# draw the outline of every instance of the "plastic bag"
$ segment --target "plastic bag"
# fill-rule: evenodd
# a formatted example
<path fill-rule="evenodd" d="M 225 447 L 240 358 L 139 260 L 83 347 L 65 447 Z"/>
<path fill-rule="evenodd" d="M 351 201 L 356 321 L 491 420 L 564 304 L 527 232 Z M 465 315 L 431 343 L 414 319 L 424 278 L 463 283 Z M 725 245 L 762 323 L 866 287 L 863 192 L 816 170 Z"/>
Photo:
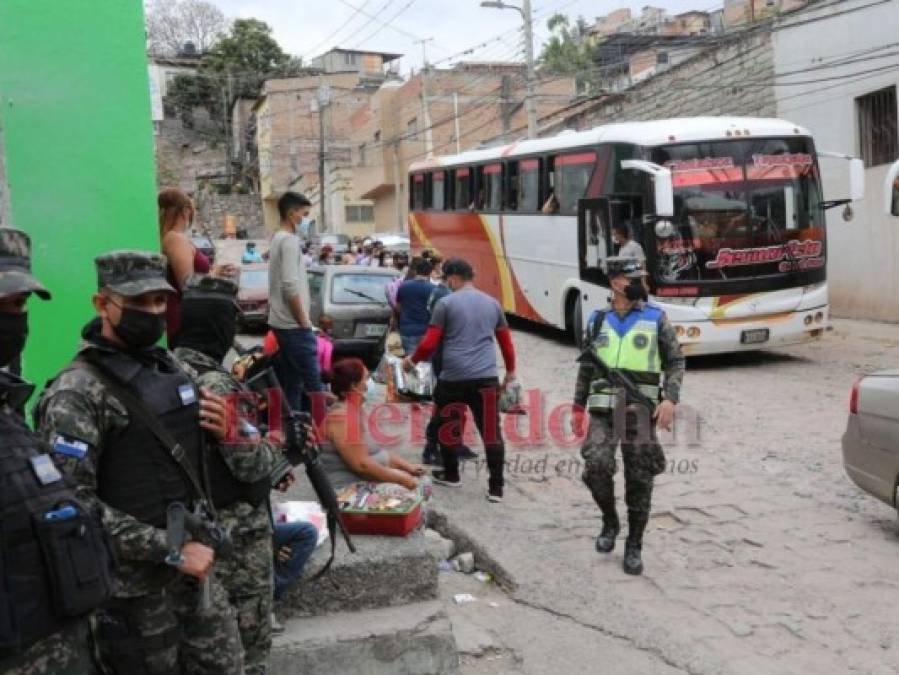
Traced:
<path fill-rule="evenodd" d="M 304 521 L 312 524 L 318 529 L 318 538 L 317 545 L 323 544 L 329 537 L 325 514 L 318 502 L 309 501 L 272 502 L 272 513 L 275 524 Z"/>
<path fill-rule="evenodd" d="M 521 385 L 516 378 L 507 382 L 500 393 L 498 405 L 500 412 L 508 414 L 526 414 L 526 412 L 522 407 Z"/>

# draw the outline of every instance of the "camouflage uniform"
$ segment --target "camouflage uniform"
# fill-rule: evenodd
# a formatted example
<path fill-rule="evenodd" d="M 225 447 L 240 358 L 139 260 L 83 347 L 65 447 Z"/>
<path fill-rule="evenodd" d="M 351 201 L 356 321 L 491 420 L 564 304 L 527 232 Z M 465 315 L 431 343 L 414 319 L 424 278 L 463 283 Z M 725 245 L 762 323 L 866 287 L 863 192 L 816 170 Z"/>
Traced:
<path fill-rule="evenodd" d="M 0 671 L 6 675 L 89 675 L 96 672 L 92 657 L 88 635 L 88 618 L 75 622 L 31 645 L 21 653 L 0 659 Z M 30 263 L 31 253 L 30 237 L 23 232 L 9 228 L 0 228 L 0 258 L 5 262 L 0 269 L 0 298 L 23 293 L 34 293 L 45 300 L 50 299 L 50 293 L 32 276 Z M 22 407 L 33 391 L 33 386 L 4 372 L 0 378 L 0 415 L 19 415 Z"/>
<path fill-rule="evenodd" d="M 267 500 L 255 507 L 243 500 L 217 511 L 220 523 L 230 530 L 235 550 L 231 558 L 216 563 L 216 576 L 222 582 L 237 613 L 241 639 L 245 652 L 245 664 L 247 674 L 263 673 L 271 646 L 271 616 L 273 601 L 273 558 L 271 517 Z M 227 441 L 211 452 L 220 451 L 232 475 L 241 482 L 252 483 L 267 478 L 278 462 L 281 453 L 278 447 L 256 436 L 245 440 Z M 245 391 L 244 387 L 214 358 L 196 349 L 180 346 L 174 349 L 176 358 L 192 367 L 199 375 L 197 384 L 222 397 Z M 185 314 L 190 311 L 192 297 L 219 295 L 233 298 L 238 288 L 228 280 L 205 277 L 191 279 L 187 282 L 182 306 Z M 251 402 L 237 397 L 236 404 L 249 408 L 237 410 L 241 415 L 252 418 Z"/>
<path fill-rule="evenodd" d="M 624 466 L 625 488 L 625 500 L 628 510 L 629 534 L 639 547 L 649 517 L 654 477 L 665 470 L 664 453 L 658 443 L 654 426 L 646 410 L 635 406 L 628 409 L 619 404 L 614 414 L 590 413 L 587 434 L 581 450 L 585 465 L 582 477 L 604 517 L 604 529 L 601 538 L 610 530 L 613 543 L 618 530 L 618 517 L 615 509 L 614 476 L 617 470 L 615 455 L 620 442 Z M 677 404 L 683 380 L 685 362 L 673 327 L 663 313 L 660 320 L 657 339 L 663 374 L 662 397 Z M 581 362 L 577 375 L 574 398 L 575 405 L 584 407 L 591 392 L 591 383 L 601 376 L 590 363 Z M 639 311 L 644 305 L 639 300 L 632 311 Z M 609 262 L 621 262 L 627 259 L 610 258 Z M 597 550 L 604 550 L 598 539 Z M 638 265 L 638 274 L 642 274 L 642 265 Z M 610 305 L 606 312 L 615 312 Z"/>
<path fill-rule="evenodd" d="M 137 657 L 146 673 L 243 673 L 243 657 L 235 615 L 223 588 L 213 577 L 210 587 L 212 603 L 209 610 L 201 613 L 198 607 L 198 581 L 165 564 L 167 549 L 165 530 L 148 524 L 102 501 L 97 494 L 101 481 L 115 481 L 115 477 L 98 473 L 108 439 L 128 428 L 131 421 L 127 410 L 90 371 L 78 368 L 64 370 L 44 391 L 35 410 L 36 423 L 42 436 L 53 445 L 61 438 L 77 439 L 85 449 L 81 457 L 58 455 L 63 469 L 75 478 L 82 498 L 100 508 L 119 561 L 114 599 L 98 616 L 99 633 L 108 636 L 100 639 L 100 652 L 107 656 L 117 649 Z M 122 251 L 97 257 L 98 287 L 129 298 L 153 291 L 172 291 L 165 280 L 166 258 L 154 253 Z M 100 318 L 96 318 L 85 327 L 79 355 L 120 353 L 129 354 L 100 336 Z M 148 362 L 131 357 L 141 368 L 152 367 L 157 363 L 175 364 L 171 354 L 157 347 L 146 351 Z M 104 626 L 128 631 L 128 638 L 109 638 Z M 139 635 L 141 647 L 132 644 Z"/>

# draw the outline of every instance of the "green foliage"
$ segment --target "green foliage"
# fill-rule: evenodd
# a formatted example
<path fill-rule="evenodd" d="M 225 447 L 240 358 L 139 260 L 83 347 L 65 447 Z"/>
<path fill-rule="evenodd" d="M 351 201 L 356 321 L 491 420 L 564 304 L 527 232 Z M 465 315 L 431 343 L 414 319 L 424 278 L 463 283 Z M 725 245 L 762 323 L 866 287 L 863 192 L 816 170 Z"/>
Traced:
<path fill-rule="evenodd" d="M 591 57 L 591 48 L 586 39 L 588 26 L 583 17 L 578 17 L 573 27 L 566 15 L 554 14 L 546 24 L 552 35 L 544 45 L 538 60 L 543 71 L 559 75 L 575 76 L 579 91 L 589 88 L 592 62 Z"/>

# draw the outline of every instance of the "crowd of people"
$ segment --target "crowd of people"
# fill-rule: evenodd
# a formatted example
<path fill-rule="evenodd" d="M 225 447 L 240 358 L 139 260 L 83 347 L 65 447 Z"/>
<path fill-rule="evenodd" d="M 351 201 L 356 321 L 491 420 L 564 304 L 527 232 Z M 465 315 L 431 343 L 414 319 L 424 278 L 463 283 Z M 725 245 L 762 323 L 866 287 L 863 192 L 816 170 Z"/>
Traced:
<path fill-rule="evenodd" d="M 294 414 L 276 431 L 253 426 L 253 400 L 238 371 L 224 365 L 238 328 L 236 267 L 211 265 L 185 235 L 194 215 L 189 197 L 172 189 L 159 194 L 160 252 L 117 250 L 96 257 L 97 288 L 91 299 L 96 315 L 81 329 L 81 348 L 36 399 L 33 432 L 25 423 L 22 411 L 34 388 L 6 370 L 0 370 L 0 424 L 6 437 L 0 468 L 9 490 L 3 499 L 4 595 L 0 601 L 0 671 L 20 675 L 102 672 L 121 673 L 264 673 L 271 645 L 274 603 L 290 589 L 316 544 L 317 530 L 305 523 L 272 524 L 271 489 L 287 490 L 294 481 L 293 473 L 271 477 L 287 446 L 319 453 L 326 474 L 337 488 L 359 481 L 392 483 L 415 491 L 432 463 L 434 484 L 457 488 L 461 483 L 460 462 L 473 453 L 463 443 L 466 413 L 472 416 L 483 443 L 488 471 L 486 498 L 491 504 L 503 501 L 505 457 L 499 402 L 504 388 L 516 379 L 516 354 L 504 311 L 496 299 L 476 288 L 476 270 L 462 257 L 443 260 L 429 250 L 410 260 L 395 255 L 390 262 L 402 273 L 385 291 L 405 353 L 404 370 L 428 360 L 437 379 L 421 465 L 379 446 L 366 430 L 361 405 L 375 393 L 370 373 L 359 359 L 328 360 L 327 384 L 323 380 L 319 341 L 309 317 L 308 252 L 299 236 L 311 205 L 303 195 L 288 191 L 277 201 L 281 221 L 269 248 L 269 353 L 290 409 L 313 412 L 316 399 L 328 402 L 314 428 Z M 655 388 L 657 424 L 670 426 L 683 372 L 683 359 L 665 315 L 642 299 L 645 288 L 639 259 L 610 260 L 609 277 L 615 302 L 587 328 L 596 354 L 640 377 L 640 388 Z M 611 552 L 619 530 L 612 483 L 618 437 L 612 434 L 609 384 L 596 370 L 581 365 L 574 401 L 590 415 L 584 478 L 604 516 L 596 550 Z M 32 295 L 50 301 L 50 293 L 31 273 L 31 241 L 24 232 L 2 227 L 0 239 L 0 367 L 18 360 L 28 335 L 26 306 Z M 644 443 L 622 435 L 629 527 L 624 567 L 629 574 L 642 572 L 640 548 L 661 451 L 654 437 Z M 363 245 L 350 264 L 384 265 L 387 257 L 376 245 Z M 495 351 L 498 343 L 505 369 L 501 380 Z M 158 345 L 167 333 L 168 349 Z"/>

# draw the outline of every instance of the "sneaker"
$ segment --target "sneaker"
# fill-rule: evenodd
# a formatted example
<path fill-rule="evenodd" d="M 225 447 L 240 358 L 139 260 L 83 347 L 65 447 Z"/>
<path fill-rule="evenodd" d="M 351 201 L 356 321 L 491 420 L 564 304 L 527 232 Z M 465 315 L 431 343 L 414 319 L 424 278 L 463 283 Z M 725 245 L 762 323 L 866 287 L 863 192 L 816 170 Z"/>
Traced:
<path fill-rule="evenodd" d="M 501 503 L 503 500 L 503 487 L 490 487 L 486 495 L 488 501 L 492 503 Z"/>
<path fill-rule="evenodd" d="M 474 460 L 478 458 L 478 454 L 468 447 L 468 446 L 462 445 L 458 451 L 457 455 L 460 460 Z"/>
<path fill-rule="evenodd" d="M 275 613 L 271 611 L 270 618 L 270 624 L 272 632 L 276 634 L 284 633 L 285 628 L 278 620 Z"/>
<path fill-rule="evenodd" d="M 443 470 L 437 470 L 432 473 L 432 483 L 448 487 L 461 487 L 461 481 L 458 476 L 450 476 Z"/>
<path fill-rule="evenodd" d="M 438 446 L 434 444 L 427 444 L 423 450 L 422 463 L 426 465 L 439 466 L 443 465 L 441 453 Z"/>

